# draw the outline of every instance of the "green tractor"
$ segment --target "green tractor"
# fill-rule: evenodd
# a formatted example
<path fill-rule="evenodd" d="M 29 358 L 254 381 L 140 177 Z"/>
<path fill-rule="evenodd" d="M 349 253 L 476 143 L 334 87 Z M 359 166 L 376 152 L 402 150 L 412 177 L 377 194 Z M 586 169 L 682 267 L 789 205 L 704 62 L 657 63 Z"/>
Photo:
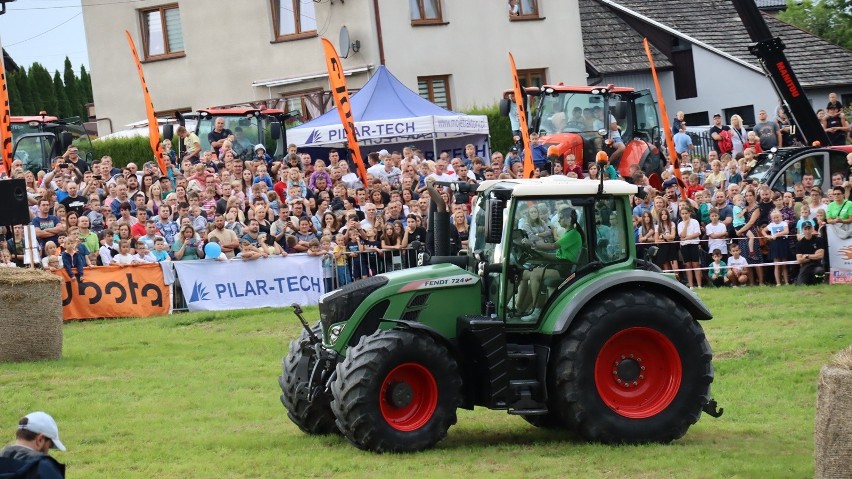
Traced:
<path fill-rule="evenodd" d="M 630 197 L 645 191 L 621 180 L 599 182 L 558 177 L 540 179 L 487 181 L 477 185 L 454 183 L 442 185 L 476 195 L 466 256 L 447 256 L 447 208 L 434 186 L 430 186 L 434 257 L 421 251 L 417 268 L 377 275 L 324 294 L 319 301 L 320 322 L 311 329 L 297 305 L 293 306 L 306 331 L 290 344 L 279 381 L 289 418 L 307 434 L 341 433 L 358 448 L 378 452 L 418 451 L 433 447 L 457 421 L 456 408 L 502 409 L 538 427 L 576 431 L 587 440 L 606 443 L 668 442 L 682 437 L 703 411 L 717 418 L 721 414 L 709 393 L 713 378 L 712 353 L 698 320 L 710 320 L 711 313 L 694 293 L 635 252 Z"/>

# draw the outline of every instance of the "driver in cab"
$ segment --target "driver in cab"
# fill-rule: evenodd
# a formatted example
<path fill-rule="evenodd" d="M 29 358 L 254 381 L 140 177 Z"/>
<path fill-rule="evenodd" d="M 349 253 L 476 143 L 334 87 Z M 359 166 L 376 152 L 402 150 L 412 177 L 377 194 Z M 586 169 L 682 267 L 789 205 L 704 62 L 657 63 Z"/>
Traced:
<path fill-rule="evenodd" d="M 524 276 L 526 280 L 519 284 L 517 309 L 522 312 L 527 311 L 532 303 L 533 309 L 531 313 L 520 318 L 523 321 L 533 321 L 538 318 L 547 299 L 540 294 L 542 285 L 546 278 L 560 278 L 561 274 L 558 268 L 548 268 L 554 261 L 558 264 L 565 264 L 576 265 L 578 261 L 582 247 L 582 234 L 579 228 L 577 211 L 571 207 L 563 207 L 558 214 L 558 224 L 565 232 L 553 243 L 539 240 L 534 236 L 522 238 L 520 248 L 529 250 L 544 264 L 535 268 Z M 537 210 L 536 207 L 529 210 Z"/>

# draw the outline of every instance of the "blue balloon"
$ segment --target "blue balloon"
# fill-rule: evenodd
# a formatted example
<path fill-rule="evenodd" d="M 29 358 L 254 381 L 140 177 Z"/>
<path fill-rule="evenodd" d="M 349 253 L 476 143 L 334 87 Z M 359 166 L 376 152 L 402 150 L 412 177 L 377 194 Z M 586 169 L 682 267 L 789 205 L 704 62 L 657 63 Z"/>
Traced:
<path fill-rule="evenodd" d="M 205 258 L 215 260 L 220 256 L 222 252 L 221 248 L 219 244 L 214 242 L 209 242 L 204 246 L 204 250 Z"/>

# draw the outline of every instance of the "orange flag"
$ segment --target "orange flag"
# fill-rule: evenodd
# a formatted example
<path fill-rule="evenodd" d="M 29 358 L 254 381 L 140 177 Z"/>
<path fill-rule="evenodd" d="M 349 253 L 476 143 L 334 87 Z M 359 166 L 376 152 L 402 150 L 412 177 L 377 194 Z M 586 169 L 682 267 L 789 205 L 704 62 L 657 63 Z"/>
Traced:
<path fill-rule="evenodd" d="M 163 158 L 162 148 L 160 142 L 160 134 L 157 119 L 154 112 L 154 108 L 144 76 L 142 67 L 135 45 L 129 32 L 125 30 L 127 40 L 134 58 L 140 79 L 144 97 L 149 129 L 149 138 L 151 147 L 162 174 L 167 175 L 167 167 Z"/>
<path fill-rule="evenodd" d="M 350 98 L 346 84 L 343 67 L 335 48 L 329 40 L 323 37 L 322 41 L 325 55 L 332 95 L 347 137 L 348 147 L 356 165 L 358 173 L 365 187 L 369 186 L 366 169 L 358 145 L 353 116 L 352 117 Z"/>
<path fill-rule="evenodd" d="M 666 143 L 674 169 L 674 174 L 679 181 L 679 185 L 683 185 L 683 181 L 681 177 L 679 158 L 676 151 L 671 128 L 671 123 L 667 114 L 660 84 L 658 78 L 649 44 L 646 37 L 644 40 L 644 47 L 649 61 L 658 99 L 660 112 L 664 125 L 668 125 L 663 130 L 665 134 Z M 685 192 L 682 186 L 680 186 L 682 197 L 685 197 Z"/>
<path fill-rule="evenodd" d="M 532 178 L 534 174 L 534 166 L 531 148 L 530 149 L 529 129 L 527 123 L 527 116 L 524 103 L 525 96 L 525 92 L 522 90 L 513 56 L 510 51 L 509 56 L 510 64 L 512 72 L 514 93 L 523 145 L 524 157 L 523 178 Z"/>
<path fill-rule="evenodd" d="M 0 105 L 3 109 L 0 112 L 0 143 L 2 158 L 2 167 L 11 178 L 11 170 L 13 147 L 11 129 L 11 121 L 9 99 L 6 79 L 4 65 L 2 59 L 0 59 Z"/>

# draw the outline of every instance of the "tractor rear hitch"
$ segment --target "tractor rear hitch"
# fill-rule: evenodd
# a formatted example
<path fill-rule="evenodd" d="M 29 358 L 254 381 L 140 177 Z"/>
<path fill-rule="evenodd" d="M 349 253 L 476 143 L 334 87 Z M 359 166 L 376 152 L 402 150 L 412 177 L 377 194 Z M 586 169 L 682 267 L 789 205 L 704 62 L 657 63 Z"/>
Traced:
<path fill-rule="evenodd" d="M 724 408 L 717 408 L 718 404 L 713 398 L 703 407 L 703 411 L 712 417 L 717 418 L 722 417 L 724 410 Z"/>
<path fill-rule="evenodd" d="M 302 315 L 303 311 L 298 303 L 293 303 L 291 306 L 295 315 L 296 315 L 309 337 L 311 344 L 317 344 L 322 341 L 316 336 L 307 322 Z"/>

